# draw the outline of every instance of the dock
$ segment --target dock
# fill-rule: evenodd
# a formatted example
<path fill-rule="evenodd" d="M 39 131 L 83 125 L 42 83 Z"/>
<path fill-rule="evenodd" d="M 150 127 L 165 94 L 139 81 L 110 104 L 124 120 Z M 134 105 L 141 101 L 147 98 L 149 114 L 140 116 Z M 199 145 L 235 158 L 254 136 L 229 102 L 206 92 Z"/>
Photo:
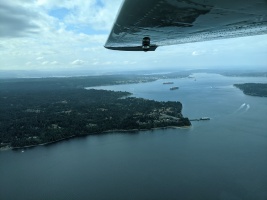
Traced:
<path fill-rule="evenodd" d="M 207 121 L 211 119 L 208 117 L 200 117 L 202 118 L 194 119 L 190 119 L 190 121 Z"/>

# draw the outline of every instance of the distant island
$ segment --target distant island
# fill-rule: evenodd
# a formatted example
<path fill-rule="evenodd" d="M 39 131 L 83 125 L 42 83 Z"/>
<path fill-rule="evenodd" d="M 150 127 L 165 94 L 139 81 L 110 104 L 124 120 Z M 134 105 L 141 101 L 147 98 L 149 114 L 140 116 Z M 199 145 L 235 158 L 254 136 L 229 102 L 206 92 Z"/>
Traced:
<path fill-rule="evenodd" d="M 246 83 L 242 84 L 235 84 L 233 85 L 243 91 L 244 94 L 252 96 L 267 97 L 267 83 Z"/>
<path fill-rule="evenodd" d="M 51 143 L 73 137 L 107 132 L 148 130 L 157 128 L 176 127 L 184 127 L 192 125 L 188 118 L 184 118 L 182 114 L 182 104 L 179 102 L 160 102 L 138 98 L 130 97 L 131 93 L 127 92 L 118 92 L 92 89 L 88 90 L 83 88 L 101 84 L 130 83 L 137 83 L 135 78 L 126 78 L 101 76 L 97 78 L 93 77 L 63 78 L 33 79 L 22 79 L 2 80 L 0 86 L 0 149 L 15 148 L 21 148 Z M 140 82 L 147 80 L 155 79 L 148 77 L 136 79 Z"/>

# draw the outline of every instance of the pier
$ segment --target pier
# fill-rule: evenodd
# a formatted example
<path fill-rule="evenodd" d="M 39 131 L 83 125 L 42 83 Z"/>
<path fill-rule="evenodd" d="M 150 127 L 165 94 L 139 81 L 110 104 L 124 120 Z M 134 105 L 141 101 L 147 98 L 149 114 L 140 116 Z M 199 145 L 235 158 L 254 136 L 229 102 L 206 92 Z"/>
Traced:
<path fill-rule="evenodd" d="M 211 119 L 208 117 L 200 117 L 202 118 L 194 119 L 190 119 L 190 121 L 206 121 Z"/>

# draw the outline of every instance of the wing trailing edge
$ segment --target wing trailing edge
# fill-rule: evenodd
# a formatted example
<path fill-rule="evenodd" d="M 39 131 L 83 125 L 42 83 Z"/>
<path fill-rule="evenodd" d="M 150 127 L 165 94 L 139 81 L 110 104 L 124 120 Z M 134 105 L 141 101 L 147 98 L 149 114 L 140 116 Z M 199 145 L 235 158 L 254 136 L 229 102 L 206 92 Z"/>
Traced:
<path fill-rule="evenodd" d="M 222 1 L 216 0 L 131 0 L 125 0 L 122 5 L 112 29 L 105 45 L 106 49 L 126 51 L 142 51 L 142 41 L 144 37 L 150 37 L 152 45 L 148 51 L 155 51 L 158 46 L 162 46 L 205 41 L 238 37 L 267 34 L 267 0 L 224 0 Z"/>

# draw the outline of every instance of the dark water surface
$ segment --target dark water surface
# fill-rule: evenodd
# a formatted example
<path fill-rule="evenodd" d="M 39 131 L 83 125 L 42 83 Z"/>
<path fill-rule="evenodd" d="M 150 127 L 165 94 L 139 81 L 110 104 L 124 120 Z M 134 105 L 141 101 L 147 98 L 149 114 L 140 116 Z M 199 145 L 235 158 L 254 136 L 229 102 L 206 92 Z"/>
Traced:
<path fill-rule="evenodd" d="M 165 101 L 181 101 L 184 107 L 183 114 L 189 118 L 212 117 L 211 121 L 193 122 L 193 127 L 186 129 L 174 129 L 147 131 L 137 133 L 123 134 L 118 133 L 72 139 L 52 145 L 38 147 L 22 151 L 10 151 L 0 152 L 0 200 L 33 199 L 126 199 L 203 199 L 237 200 L 242 199 L 267 200 L 267 98 L 246 96 L 238 89 L 232 86 L 234 83 L 257 82 L 267 82 L 267 78 L 255 78 L 225 77 L 213 74 L 195 74 L 196 79 L 187 79 L 160 80 L 151 83 L 127 85 L 98 87 L 100 89 L 109 89 L 133 92 L 133 96 Z M 179 90 L 172 91 L 168 89 L 173 86 L 180 86 Z M 173 81 L 175 85 L 162 85 L 166 81 Z"/>

